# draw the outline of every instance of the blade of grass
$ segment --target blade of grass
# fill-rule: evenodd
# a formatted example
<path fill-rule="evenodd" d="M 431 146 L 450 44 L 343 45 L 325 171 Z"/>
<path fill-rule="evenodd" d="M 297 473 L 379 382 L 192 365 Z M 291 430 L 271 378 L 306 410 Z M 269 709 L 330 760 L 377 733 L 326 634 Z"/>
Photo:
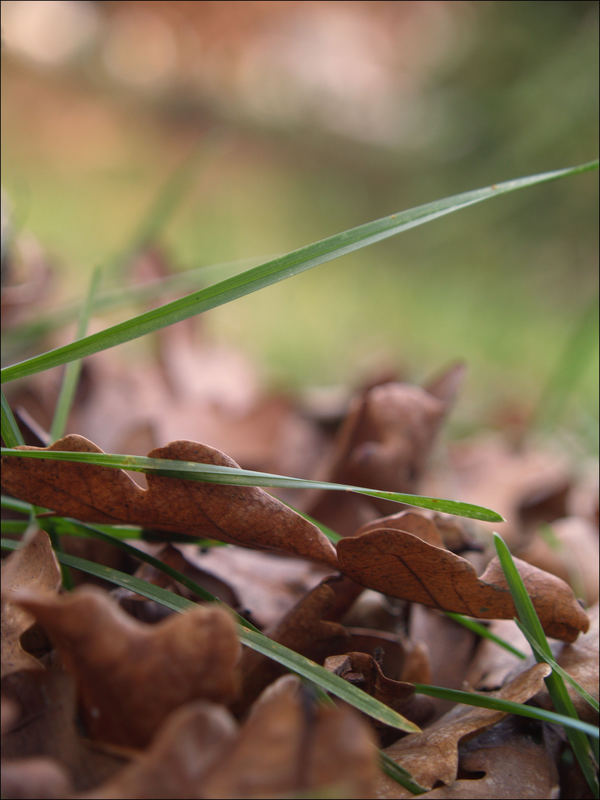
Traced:
<path fill-rule="evenodd" d="M 415 782 L 409 772 L 394 761 L 388 754 L 379 749 L 380 764 L 381 768 L 388 776 L 407 789 L 412 793 L 416 795 L 424 793 L 428 790 Z"/>
<path fill-rule="evenodd" d="M 4 392 L 0 390 L 1 394 L 1 436 L 6 445 L 10 447 L 16 447 L 25 444 L 22 434 L 15 419 L 9 404 L 5 396 Z"/>
<path fill-rule="evenodd" d="M 404 231 L 496 196 L 597 168 L 598 161 L 579 166 L 511 180 L 436 201 L 366 223 L 298 249 L 213 285 L 79 340 L 2 369 L 0 375 L 2 383 L 30 375 L 123 343 L 236 299 L 290 277 L 325 262 L 398 234 Z"/>
<path fill-rule="evenodd" d="M 70 362 L 66 367 L 50 430 L 51 441 L 55 441 L 63 435 L 75 393 L 81 369 L 82 361 L 80 360 Z M 81 310 L 76 333 L 76 339 L 83 337 L 87 330 L 92 309 L 94 297 L 98 287 L 101 274 L 100 269 L 96 268 L 92 274 L 86 298 Z"/>
<path fill-rule="evenodd" d="M 597 727 L 570 716 L 553 712 L 547 710 L 502 699 L 478 694 L 473 692 L 469 692 L 416 683 L 414 685 L 415 693 L 459 703 L 501 711 L 563 726 L 569 731 L 585 734 L 598 738 L 600 733 Z"/>
<path fill-rule="evenodd" d="M 1 507 L 6 510 L 22 513 L 28 515 L 31 511 L 33 507 L 30 503 L 5 495 L 1 495 Z"/>
<path fill-rule="evenodd" d="M 554 657 L 536 612 L 507 546 L 502 538 L 494 532 L 494 544 L 515 605 L 520 622 L 538 644 L 541 654 L 534 650 L 534 656 L 538 662 L 545 661 L 544 656 Z M 600 787 L 592 759 L 590 743 L 580 728 L 573 730 L 573 726 L 565 726 L 568 740 L 585 778 L 595 797 L 599 795 Z M 554 706 L 557 712 L 579 722 L 578 716 L 561 676 L 553 670 L 545 681 Z M 586 732 L 598 739 L 598 728 L 594 733 Z"/>
<path fill-rule="evenodd" d="M 385 724 L 407 732 L 420 732 L 420 728 L 390 708 L 338 676 L 331 673 L 309 659 L 272 640 L 260 633 L 251 629 L 245 624 L 238 626 L 238 633 L 242 643 L 304 677 L 368 715 Z M 194 607 L 195 603 L 171 592 L 109 567 L 64 553 L 57 553 L 57 557 L 60 562 L 133 591 L 176 611 L 181 612 Z M 0 546 L 5 549 L 14 550 L 21 546 L 17 541 L 1 539 Z"/>
<path fill-rule="evenodd" d="M 493 642 L 517 657 L 521 659 L 527 659 L 526 654 L 500 637 L 494 634 L 484 625 L 476 621 L 454 612 L 443 612 L 449 618 L 480 636 Z"/>
<path fill-rule="evenodd" d="M 5 456 L 69 461 L 157 474 L 166 477 L 232 485 L 257 486 L 336 490 L 357 493 L 455 515 L 489 521 L 503 521 L 502 517 L 490 509 L 462 502 L 332 483 L 321 482 L 228 467 L 167 459 L 157 459 L 140 456 L 82 452 L 38 450 L 24 450 L 1 448 L 1 456 Z"/>
<path fill-rule="evenodd" d="M 38 520 L 38 524 L 49 533 L 51 529 L 57 535 L 68 535 L 74 532 L 83 531 L 87 532 L 90 537 L 109 543 L 136 559 L 152 566 L 175 580 L 193 592 L 204 602 L 219 603 L 226 605 L 211 593 L 182 573 L 149 554 L 93 526 L 69 518 L 58 517 L 48 520 Z M 238 614 L 235 610 L 228 607 L 231 612 L 235 617 L 237 622 L 258 632 L 257 628 Z"/>
<path fill-rule="evenodd" d="M 515 619 L 515 622 L 527 640 L 535 654 L 540 657 L 538 660 L 544 661 L 550 665 L 555 672 L 557 672 L 564 681 L 569 683 L 573 688 L 597 713 L 600 712 L 600 705 L 596 699 L 592 696 L 567 672 L 551 657 L 546 654 L 529 631 L 520 621 Z"/>

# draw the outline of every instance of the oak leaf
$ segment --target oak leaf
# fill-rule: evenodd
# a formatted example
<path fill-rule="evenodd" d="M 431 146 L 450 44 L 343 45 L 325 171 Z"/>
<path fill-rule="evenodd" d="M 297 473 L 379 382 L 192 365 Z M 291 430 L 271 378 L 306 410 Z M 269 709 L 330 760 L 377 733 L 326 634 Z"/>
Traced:
<path fill-rule="evenodd" d="M 522 734 L 515 733 L 501 740 L 495 737 L 489 741 L 482 741 L 494 728 L 473 740 L 468 742 L 464 753 L 461 746 L 460 772 L 463 776 L 447 786 L 441 786 L 418 796 L 424 800 L 507 800 L 514 798 L 521 800 L 543 800 L 560 797 L 556 766 L 551 756 L 543 745 Z M 398 786 L 397 790 L 383 796 L 383 800 L 415 797 L 409 791 Z"/>
<path fill-rule="evenodd" d="M 516 610 L 497 556 L 493 558 L 479 579 L 472 565 L 465 559 L 442 548 L 431 545 L 410 533 L 383 529 L 369 532 L 360 536 L 341 539 L 337 545 L 340 569 L 356 582 L 389 595 L 402 598 L 431 607 L 487 619 L 516 617 Z M 513 559 L 530 595 L 544 629 L 549 636 L 566 641 L 574 641 L 580 632 L 588 629 L 589 619 L 577 602 L 570 587 L 562 580 L 519 560 Z"/>
<path fill-rule="evenodd" d="M 267 688 L 254 705 L 236 740 L 221 762 L 215 766 L 203 784 L 204 798 L 255 798 L 311 795 L 322 796 L 322 790 L 329 789 L 327 796 L 351 798 L 372 797 L 377 770 L 377 752 L 371 728 L 348 706 L 333 707 L 317 704 L 311 692 L 296 676 L 286 675 Z"/>
<path fill-rule="evenodd" d="M 328 464 L 323 467 L 325 480 L 341 483 L 392 491 L 415 492 L 433 443 L 460 383 L 464 370 L 462 365 L 455 365 L 426 389 L 399 382 L 389 382 L 374 386 L 355 399 L 340 429 Z M 309 514 L 344 535 L 350 535 L 360 525 L 382 514 L 397 510 L 397 505 L 389 501 L 346 495 L 340 498 L 331 498 L 330 493 L 323 492 L 314 495 L 306 509 Z"/>
<path fill-rule="evenodd" d="M 2 461 L 2 487 L 15 497 L 50 508 L 59 514 L 86 521 L 111 523 L 120 522 L 216 539 L 239 545 L 288 553 L 336 566 L 335 550 L 329 541 L 317 527 L 260 488 L 206 483 L 165 477 L 154 474 L 147 474 L 148 490 L 142 489 L 122 470 L 65 461 L 33 460 L 5 456 Z M 176 441 L 151 451 L 148 457 L 180 460 L 238 468 L 237 463 L 216 449 L 194 442 Z M 82 436 L 68 435 L 46 449 L 51 451 L 102 452 L 97 446 Z M 20 449 L 45 449 L 25 447 Z"/>
<path fill-rule="evenodd" d="M 112 776 L 127 760 L 123 755 L 104 751 L 82 734 L 78 723 L 76 686 L 73 677 L 59 664 L 57 659 L 51 659 L 47 669 L 42 672 L 23 670 L 6 675 L 2 683 L 2 705 L 14 704 L 17 709 L 16 719 L 3 730 L 2 741 L 2 755 L 6 763 L 18 763 L 26 760 L 44 758 L 56 763 L 65 769 L 76 791 L 84 791 Z"/>
<path fill-rule="evenodd" d="M 12 590 L 27 587 L 57 591 L 61 584 L 61 573 L 48 536 L 45 532 L 37 529 L 22 548 L 10 554 L 2 563 L 2 619 L 1 670 L 2 676 L 23 669 L 43 669 L 42 664 L 21 647 L 21 635 L 34 624 L 35 620 L 29 612 L 11 602 L 8 598 Z"/>
<path fill-rule="evenodd" d="M 328 655 L 349 650 L 350 633 L 337 621 L 363 588 L 346 578 L 338 575 L 325 579 L 310 591 L 275 625 L 264 632 L 270 638 L 297 652 L 320 663 Z M 245 709 L 267 685 L 281 675 L 284 669 L 280 664 L 253 650 L 244 647 L 241 663 L 242 686 L 239 699 L 234 708 L 238 713 Z"/>
<path fill-rule="evenodd" d="M 217 760 L 223 757 L 237 734 L 237 724 L 231 715 L 224 707 L 203 701 L 195 701 L 173 711 L 161 727 L 148 748 L 109 780 L 82 796 L 89 800 L 127 800 L 151 798 L 158 800 L 175 800 L 179 798 L 203 798 L 203 777 Z"/>
<path fill-rule="evenodd" d="M 425 788 L 431 789 L 437 781 L 450 785 L 456 780 L 458 767 L 458 745 L 461 739 L 491 726 L 505 717 L 505 712 L 479 707 L 461 705 L 456 707 L 419 734 L 410 734 L 385 749 L 386 754 L 410 773 L 415 781 Z M 520 674 L 498 692 L 489 696 L 521 703 L 527 701 L 541 689 L 544 678 L 552 671 L 547 664 L 536 664 Z M 393 798 L 397 796 L 397 784 L 384 774 L 378 778 L 376 795 L 381 798 Z"/>
<path fill-rule="evenodd" d="M 171 711 L 187 702 L 198 699 L 222 702 L 231 702 L 238 689 L 237 665 L 240 649 L 235 623 L 226 610 L 212 606 L 198 606 L 181 615 L 173 616 L 155 625 L 141 623 L 129 616 L 103 591 L 94 587 L 83 587 L 65 597 L 21 589 L 12 593 L 13 600 L 32 614 L 45 629 L 60 654 L 65 666 L 76 677 L 87 731 L 92 738 L 124 746 L 141 747 L 149 743 L 158 727 Z"/>

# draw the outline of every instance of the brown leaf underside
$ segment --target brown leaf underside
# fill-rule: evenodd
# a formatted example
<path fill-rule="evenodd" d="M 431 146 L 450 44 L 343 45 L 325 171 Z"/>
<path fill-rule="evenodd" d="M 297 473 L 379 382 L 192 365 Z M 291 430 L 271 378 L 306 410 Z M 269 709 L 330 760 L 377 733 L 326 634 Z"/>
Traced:
<path fill-rule="evenodd" d="M 517 615 L 515 607 L 498 559 L 494 557 L 480 578 L 467 560 L 444 549 L 430 544 L 409 533 L 382 529 L 354 537 L 340 540 L 337 544 L 340 567 L 344 573 L 360 584 L 384 593 L 436 608 L 481 618 L 511 618 Z M 548 636 L 567 641 L 574 641 L 580 632 L 588 629 L 589 621 L 570 588 L 564 581 L 515 558 L 514 560 Z"/>

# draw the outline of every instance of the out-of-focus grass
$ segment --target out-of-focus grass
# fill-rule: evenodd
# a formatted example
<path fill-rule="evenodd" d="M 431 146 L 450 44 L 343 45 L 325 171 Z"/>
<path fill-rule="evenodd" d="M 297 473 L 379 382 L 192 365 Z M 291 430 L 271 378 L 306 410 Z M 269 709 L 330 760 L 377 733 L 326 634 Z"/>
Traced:
<path fill-rule="evenodd" d="M 506 405 L 533 407 L 597 285 L 597 179 L 590 175 L 502 199 L 343 259 L 206 315 L 208 329 L 241 347 L 265 364 L 273 381 L 290 385 L 353 381 L 378 363 L 389 362 L 417 380 L 458 356 L 468 361 L 470 375 L 455 415 L 464 426 Z M 225 127 L 230 146 L 202 173 L 161 239 L 177 268 L 282 252 L 381 215 L 490 182 L 590 160 L 597 149 L 595 3 L 488 4 L 479 31 L 465 44 L 464 51 L 426 91 L 440 112 L 429 144 L 410 151 L 385 152 L 315 137 L 306 143 L 299 137 Z M 148 109 L 129 110 L 82 87 L 33 74 L 7 61 L 4 68 L 3 183 L 15 207 L 17 223 L 34 232 L 65 267 L 68 287 L 83 297 L 91 269 L 126 241 L 160 184 L 195 143 L 199 130 L 153 116 Z M 583 431 L 595 415 L 597 400 L 597 350 L 590 348 L 590 364 L 583 364 L 564 412 L 567 423 Z"/>

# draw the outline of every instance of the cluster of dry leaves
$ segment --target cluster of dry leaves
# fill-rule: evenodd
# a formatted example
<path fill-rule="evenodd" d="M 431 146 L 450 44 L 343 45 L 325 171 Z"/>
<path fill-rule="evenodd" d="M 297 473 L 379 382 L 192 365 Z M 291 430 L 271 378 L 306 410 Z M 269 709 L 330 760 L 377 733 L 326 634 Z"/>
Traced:
<path fill-rule="evenodd" d="M 152 530 L 206 537 L 236 546 L 201 549 L 192 544 L 141 544 L 152 554 L 187 575 L 277 641 L 315 660 L 413 721 L 422 731 L 408 734 L 377 724 L 342 703 L 322 705 L 312 688 L 263 655 L 241 646 L 232 614 L 222 605 L 204 604 L 178 615 L 125 589 L 94 585 L 81 574 L 75 592 L 62 592 L 60 572 L 47 533 L 39 530 L 3 562 L 2 696 L 4 798 L 251 798 L 308 796 L 401 798 L 412 795 L 380 770 L 378 746 L 435 798 L 587 797 L 578 769 L 560 757 L 565 747 L 563 730 L 490 710 L 434 700 L 415 693 L 415 682 L 489 692 L 498 697 L 552 708 L 544 683 L 549 667 L 519 659 L 446 617 L 443 610 L 489 620 L 491 630 L 529 652 L 513 621 L 514 607 L 484 524 L 432 513 L 402 509 L 396 504 L 353 494 L 318 491 L 277 496 L 259 488 L 206 484 L 150 475 L 143 487 L 122 471 L 67 462 L 6 458 L 1 466 L 4 492 L 81 521 L 136 524 Z M 238 356 L 195 341 L 192 321 L 160 332 L 157 365 L 122 366 L 107 352 L 91 360 L 69 424 L 114 452 L 150 452 L 150 456 L 250 468 L 383 489 L 453 497 L 493 507 L 508 521 L 496 527 L 508 542 L 558 660 L 591 694 L 598 694 L 598 509 L 593 480 L 548 452 L 490 437 L 449 445 L 444 462 L 426 470 L 432 446 L 461 382 L 462 368 L 454 366 L 422 388 L 386 378 L 363 386 L 353 398 L 327 403 L 266 395 Z M 195 600 L 189 591 L 148 565 L 136 566 L 123 552 L 101 542 L 63 537 L 64 550 L 110 565 Z M 45 423 L 44 374 L 11 398 Z M 82 436 L 70 435 L 49 446 L 54 450 L 97 451 L 101 448 Z M 337 547 L 287 502 L 342 534 Z M 588 706 L 572 694 L 581 718 L 595 722 Z M 552 523 L 553 547 L 542 534 L 546 523 Z"/>

